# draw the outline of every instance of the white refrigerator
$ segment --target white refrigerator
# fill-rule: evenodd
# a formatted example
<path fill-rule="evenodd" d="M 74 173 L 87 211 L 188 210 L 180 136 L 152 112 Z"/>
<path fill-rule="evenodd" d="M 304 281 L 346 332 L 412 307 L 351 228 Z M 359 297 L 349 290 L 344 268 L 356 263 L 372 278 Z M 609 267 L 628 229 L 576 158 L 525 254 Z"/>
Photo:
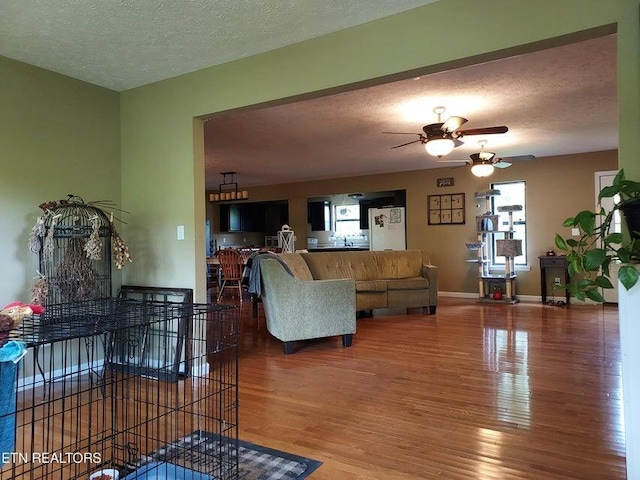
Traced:
<path fill-rule="evenodd" d="M 389 207 L 387 208 L 371 208 L 368 210 L 369 222 L 369 232 L 370 250 L 406 250 L 406 232 L 405 211 L 405 207 Z"/>

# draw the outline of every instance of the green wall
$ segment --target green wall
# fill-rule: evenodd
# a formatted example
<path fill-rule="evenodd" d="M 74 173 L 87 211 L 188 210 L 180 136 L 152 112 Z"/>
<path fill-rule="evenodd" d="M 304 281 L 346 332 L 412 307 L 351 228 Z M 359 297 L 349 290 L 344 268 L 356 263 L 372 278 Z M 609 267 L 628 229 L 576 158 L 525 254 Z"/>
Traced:
<path fill-rule="evenodd" d="M 640 177 L 640 167 L 635 160 L 640 153 L 636 137 L 640 128 L 638 87 L 639 33 L 637 0 L 542 0 L 534 2 L 514 2 L 510 0 L 443 0 L 434 4 L 294 45 L 125 92 L 121 96 L 122 120 L 122 186 L 124 207 L 135 214 L 135 220 L 126 232 L 138 260 L 125 272 L 126 282 L 196 288 L 196 298 L 204 301 L 204 256 L 205 196 L 201 147 L 194 148 L 194 137 L 202 138 L 201 125 L 192 118 L 222 111 L 285 99 L 377 80 L 405 77 L 530 51 L 615 31 L 617 25 L 619 47 L 620 162 L 634 178 Z M 186 241 L 176 241 L 176 225 L 185 225 Z"/>
<path fill-rule="evenodd" d="M 40 211 L 38 205 L 46 201 L 63 199 L 71 193 L 81 196 L 85 201 L 109 199 L 120 202 L 120 167 L 119 94 L 115 92 L 5 58 L 0 56 L 0 164 L 2 168 L 0 176 L 0 263 L 2 270 L 0 277 L 0 308 L 11 301 L 28 301 L 34 277 L 38 268 L 37 255 L 30 253 L 27 246 L 28 235 Z M 121 278 L 116 271 L 116 282 Z"/>

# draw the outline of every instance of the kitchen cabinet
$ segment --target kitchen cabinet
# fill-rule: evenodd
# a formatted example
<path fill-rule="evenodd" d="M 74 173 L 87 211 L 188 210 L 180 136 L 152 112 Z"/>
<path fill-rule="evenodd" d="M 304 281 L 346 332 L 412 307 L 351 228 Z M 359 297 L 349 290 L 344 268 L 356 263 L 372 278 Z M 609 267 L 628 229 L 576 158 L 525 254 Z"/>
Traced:
<path fill-rule="evenodd" d="M 264 230 L 266 235 L 276 235 L 282 226 L 289 223 L 288 216 L 288 203 L 271 203 L 265 205 L 265 225 Z"/>
<path fill-rule="evenodd" d="M 249 232 L 274 233 L 279 230 L 283 223 L 287 223 L 288 211 L 288 205 L 274 204 L 258 202 L 254 203 L 230 204 L 223 204 L 219 206 L 220 218 L 220 232 Z"/>
<path fill-rule="evenodd" d="M 237 232 L 241 231 L 241 225 L 242 227 L 241 218 L 240 205 L 229 205 L 228 210 L 229 208 L 229 213 L 228 218 L 229 216 L 228 231 L 231 232 Z"/>
<path fill-rule="evenodd" d="M 241 215 L 241 225 L 242 231 L 249 232 L 265 232 L 265 205 L 262 203 L 253 203 L 251 204 L 241 204 L 241 212 L 244 206 L 245 211 Z M 244 219 L 245 224 L 242 224 L 242 219 Z"/>
<path fill-rule="evenodd" d="M 250 211 L 247 204 L 240 205 L 236 204 L 230 204 L 226 205 L 220 205 L 220 232 L 237 232 L 250 231 L 251 224 Z"/>
<path fill-rule="evenodd" d="M 369 230 L 368 209 L 373 208 L 371 200 L 360 200 L 359 203 L 360 215 L 359 220 L 360 224 L 359 228 L 362 230 Z"/>
<path fill-rule="evenodd" d="M 311 226 L 311 231 L 326 231 L 326 223 L 330 223 L 325 221 L 325 201 L 313 201 L 308 203 L 308 222 Z"/>
<path fill-rule="evenodd" d="M 230 205 L 219 205 L 219 228 L 220 232 L 229 232 L 230 222 Z"/>

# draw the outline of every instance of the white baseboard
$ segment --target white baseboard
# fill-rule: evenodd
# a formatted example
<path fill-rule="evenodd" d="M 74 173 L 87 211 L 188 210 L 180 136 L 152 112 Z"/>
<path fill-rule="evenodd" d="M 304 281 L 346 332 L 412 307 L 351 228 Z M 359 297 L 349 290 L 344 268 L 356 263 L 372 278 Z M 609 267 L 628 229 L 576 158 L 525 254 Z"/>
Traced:
<path fill-rule="evenodd" d="M 34 372 L 32 375 L 19 378 L 17 387 L 18 391 L 28 390 L 34 388 L 43 386 L 49 382 L 54 382 L 58 379 L 64 377 L 66 382 L 71 378 L 77 377 L 81 375 L 86 375 L 89 371 L 98 372 L 102 372 L 104 365 L 104 360 L 100 359 L 92 362 L 86 362 L 82 364 L 57 369 L 51 372 L 47 371 L 44 372 L 44 377 L 39 372 Z"/>
<path fill-rule="evenodd" d="M 476 292 L 460 292 L 438 291 L 438 297 L 462 298 L 477 299 L 479 294 Z M 523 302 L 539 303 L 543 302 L 541 296 L 535 295 L 517 295 L 518 299 Z M 599 305 L 598 303 L 588 299 L 581 301 L 571 297 L 571 303 L 577 305 Z M 546 298 L 556 301 L 565 301 L 566 297 L 564 296 L 549 296 Z"/>
<path fill-rule="evenodd" d="M 468 292 L 456 292 L 438 291 L 438 297 L 442 297 L 463 298 L 467 298 L 471 299 L 476 298 L 478 297 L 478 293 Z"/>

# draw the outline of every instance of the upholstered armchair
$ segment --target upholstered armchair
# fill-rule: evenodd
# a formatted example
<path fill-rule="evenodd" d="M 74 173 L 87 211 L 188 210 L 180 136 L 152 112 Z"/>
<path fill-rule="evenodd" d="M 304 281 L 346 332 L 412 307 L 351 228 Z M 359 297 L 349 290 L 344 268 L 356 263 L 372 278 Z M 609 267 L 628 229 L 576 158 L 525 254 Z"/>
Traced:
<path fill-rule="evenodd" d="M 268 331 L 276 338 L 283 342 L 285 354 L 293 353 L 294 342 L 303 340 L 342 335 L 343 347 L 351 347 L 353 335 L 356 331 L 356 303 L 355 281 L 351 279 L 329 280 L 300 280 L 288 273 L 278 259 L 263 259 L 260 265 L 262 288 L 261 293 Z"/>

